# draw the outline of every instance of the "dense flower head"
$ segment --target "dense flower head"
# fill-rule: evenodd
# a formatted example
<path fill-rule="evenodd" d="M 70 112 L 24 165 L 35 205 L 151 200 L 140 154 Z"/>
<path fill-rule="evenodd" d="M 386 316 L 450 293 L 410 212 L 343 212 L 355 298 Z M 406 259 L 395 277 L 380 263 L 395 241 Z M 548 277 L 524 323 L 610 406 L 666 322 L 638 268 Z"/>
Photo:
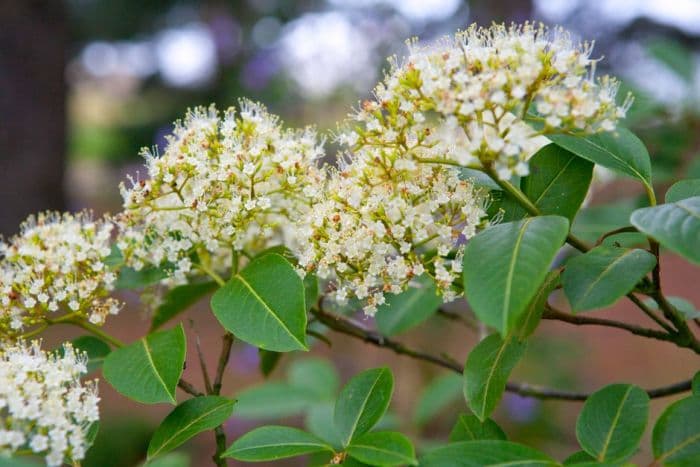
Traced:
<path fill-rule="evenodd" d="M 325 191 L 308 217 L 302 220 L 296 249 L 301 267 L 308 271 L 313 270 L 320 278 L 331 280 L 334 290 L 331 295 L 341 303 L 352 297 L 362 300 L 366 314 L 373 314 L 384 301 L 386 293 L 399 293 L 405 290 L 413 279 L 427 273 L 434 278 L 445 300 L 454 299 L 453 282 L 461 273 L 461 257 L 464 240 L 474 235 L 485 214 L 486 194 L 474 187 L 470 181 L 461 179 L 456 168 L 440 164 L 420 164 L 407 157 L 402 148 L 379 148 L 367 146 L 359 148 L 340 163 L 338 170 L 332 170 Z"/>
<path fill-rule="evenodd" d="M 76 214 L 48 212 L 29 217 L 22 225 L 19 234 L 0 244 L 0 334 L 11 336 L 21 333 L 24 328 L 43 323 L 48 318 L 55 318 L 56 313 L 86 319 L 95 324 L 102 324 L 108 314 L 117 314 L 121 306 L 117 300 L 108 296 L 116 279 L 115 274 L 105 265 L 104 258 L 110 254 L 110 244 L 113 225 L 104 219 L 96 220 L 87 212 Z"/>
<path fill-rule="evenodd" d="M 318 160 L 324 153 L 313 129 L 293 130 L 283 128 L 277 117 L 268 113 L 263 105 L 243 100 L 238 113 L 232 107 L 221 115 L 214 107 L 193 109 L 184 120 L 176 123 L 173 134 L 168 137 L 167 147 L 161 157 L 145 150 L 149 179 L 133 180 L 130 187 L 122 183 L 121 190 L 124 200 L 124 212 L 119 216 L 120 232 L 118 243 L 128 265 L 140 270 L 144 265 L 165 266 L 173 273 L 166 281 L 177 283 L 184 281 L 189 273 L 198 266 L 220 271 L 231 267 L 232 252 L 241 251 L 250 254 L 272 244 L 284 242 L 289 221 L 307 213 L 310 208 L 309 201 L 322 185 L 322 173 L 317 167 Z"/>
<path fill-rule="evenodd" d="M 90 425 L 99 420 L 97 386 L 95 381 L 81 383 L 80 376 L 87 372 L 85 355 L 74 350 L 70 344 L 64 344 L 63 355 L 41 351 L 39 342 L 22 343 L 0 345 L 0 454 L 11 454 L 19 450 L 28 450 L 44 457 L 48 466 L 60 466 L 67 459 L 78 461 L 84 458 L 89 442 L 87 436 Z"/>
<path fill-rule="evenodd" d="M 409 149 L 440 144 L 435 133 L 452 135 L 452 142 L 448 144 L 442 139 L 443 150 L 439 158 L 464 166 L 493 169 L 501 179 L 528 175 L 528 158 L 548 141 L 541 136 L 556 133 L 586 134 L 614 130 L 618 119 L 624 116 L 631 102 L 629 97 L 619 106 L 615 101 L 618 83 L 611 77 L 594 78 L 596 60 L 590 58 L 592 44 L 575 44 L 568 33 L 560 29 L 549 30 L 543 26 L 527 23 L 508 27 L 496 24 L 487 29 L 474 26 L 429 46 L 409 41 L 409 55 L 400 63 L 394 58 L 391 70 L 375 90 L 375 100 L 366 102 L 354 118 L 360 125 L 345 139 L 352 144 L 404 145 Z M 526 117 L 539 122 L 538 131 L 524 122 Z"/>

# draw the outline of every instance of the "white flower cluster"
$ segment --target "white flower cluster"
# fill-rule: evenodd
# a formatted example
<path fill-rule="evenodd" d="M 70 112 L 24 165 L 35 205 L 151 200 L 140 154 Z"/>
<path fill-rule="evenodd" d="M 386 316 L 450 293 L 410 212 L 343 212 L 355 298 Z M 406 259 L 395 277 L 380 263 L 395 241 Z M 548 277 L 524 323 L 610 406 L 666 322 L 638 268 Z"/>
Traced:
<path fill-rule="evenodd" d="M 232 251 L 243 251 L 250 254 L 274 243 L 282 243 L 291 220 L 304 216 L 310 209 L 310 201 L 322 186 L 323 174 L 316 164 L 324 151 L 312 129 L 288 130 L 260 104 L 242 100 L 238 114 L 231 108 L 221 116 L 214 107 L 193 109 L 183 121 L 177 123 L 163 155 L 159 157 L 145 151 L 149 179 L 132 182 L 132 186 L 121 186 L 125 209 L 118 219 L 120 226 L 118 245 L 128 265 L 138 270 L 147 265 L 165 267 L 174 273 L 167 282 L 182 283 L 193 268 L 202 267 L 217 271 L 224 271 L 231 267 Z"/>
<path fill-rule="evenodd" d="M 95 381 L 81 384 L 80 376 L 87 372 L 85 356 L 75 351 L 70 344 L 64 344 L 63 355 L 49 354 L 41 350 L 37 341 L 30 344 L 22 342 L 15 345 L 0 345 L 0 454 L 11 454 L 21 449 L 44 456 L 48 466 L 60 466 L 67 459 L 78 461 L 84 458 L 89 442 L 87 436 L 89 425 L 99 420 L 97 386 Z"/>
<path fill-rule="evenodd" d="M 110 254 L 110 243 L 113 226 L 109 221 L 95 220 L 86 212 L 75 215 L 48 212 L 29 217 L 22 225 L 19 234 L 4 242 L 0 242 L 0 333 L 9 337 L 20 333 L 24 328 L 42 323 L 53 314 L 62 313 L 81 318 L 87 317 L 93 324 L 102 324 L 108 314 L 117 314 L 121 307 L 118 301 L 108 296 L 116 277 L 103 262 L 104 258 Z"/>
<path fill-rule="evenodd" d="M 468 181 L 460 179 L 458 169 L 440 164 L 421 164 L 410 158 L 401 147 L 365 147 L 358 148 L 337 171 L 331 171 L 325 190 L 307 219 L 302 220 L 299 230 L 296 250 L 300 266 L 309 271 L 314 270 L 320 278 L 332 280 L 335 286 L 334 297 L 341 303 L 351 297 L 361 299 L 366 314 L 373 314 L 385 300 L 385 293 L 400 293 L 408 287 L 412 278 L 427 274 L 434 278 L 444 299 L 448 301 L 457 296 L 452 284 L 461 274 L 461 258 L 464 240 L 473 236 L 484 215 L 485 195 Z"/>
<path fill-rule="evenodd" d="M 375 90 L 376 102 L 357 113 L 356 119 L 361 125 L 356 132 L 347 136 L 348 143 L 366 145 L 406 145 L 409 150 L 422 146 L 443 145 L 441 158 L 463 166 L 492 169 L 502 179 L 508 179 L 514 174 L 521 176 L 528 175 L 528 158 L 548 141 L 540 136 L 555 133 L 587 134 L 612 130 L 631 104 L 629 96 L 621 106 L 615 103 L 618 83 L 610 77 L 594 78 L 595 60 L 590 58 L 591 44 L 574 44 L 568 33 L 560 29 L 551 30 L 527 23 L 513 26 L 494 25 L 489 28 L 479 28 L 474 25 L 453 37 L 429 46 L 409 43 L 410 54 L 401 65 L 393 59 L 391 71 Z M 541 129 L 536 131 L 524 122 L 526 117 L 539 121 Z M 441 128 L 452 136 L 451 141 L 435 137 Z"/>

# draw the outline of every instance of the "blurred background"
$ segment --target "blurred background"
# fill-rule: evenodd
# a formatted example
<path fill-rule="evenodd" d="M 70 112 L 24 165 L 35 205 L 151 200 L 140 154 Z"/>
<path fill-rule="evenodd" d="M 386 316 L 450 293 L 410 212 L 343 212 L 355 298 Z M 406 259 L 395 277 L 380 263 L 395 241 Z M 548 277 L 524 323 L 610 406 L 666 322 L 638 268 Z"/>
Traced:
<path fill-rule="evenodd" d="M 678 177 L 700 178 L 700 76 L 697 65 L 700 55 L 700 0 L 621 0 L 229 0 L 0 0 L 0 233 L 12 235 L 27 214 L 46 209 L 119 211 L 118 182 L 141 167 L 138 152 L 142 146 L 161 146 L 173 123 L 191 106 L 212 103 L 224 109 L 244 96 L 262 101 L 292 126 L 314 124 L 323 132 L 331 131 L 358 101 L 368 95 L 385 68 L 387 55 L 404 54 L 404 39 L 415 36 L 428 41 L 476 22 L 537 20 L 566 27 L 577 37 L 596 41 L 594 55 L 604 58 L 597 69 L 617 75 L 637 97 L 627 123 L 650 147 L 659 194 Z M 625 380 L 649 387 L 684 378 L 700 365 L 699 359 L 675 348 L 607 330 L 578 329 L 545 322 L 516 373 L 519 378 L 564 389 L 591 390 L 609 382 Z M 424 446 L 445 439 L 459 412 L 467 409 L 460 397 L 459 378 L 334 335 L 333 349 L 320 342 L 312 353 L 332 358 L 342 381 L 361 369 L 388 364 L 394 370 L 397 381 L 393 413 L 385 422 L 399 424 Z M 102 383 L 104 414 L 101 433 L 86 466 L 130 466 L 142 463 L 149 435 L 169 407 L 143 408 L 121 398 Z M 532 443 L 559 457 L 575 451 L 574 422 L 581 405 L 508 396 L 496 416 L 512 439 Z M 227 427 L 230 439 L 266 420 L 300 423 L 308 417 L 309 393 L 300 394 L 293 378 L 306 356 L 286 356 L 265 385 L 241 397 L 240 409 Z M 589 241 L 610 225 L 617 227 L 640 202 L 636 185 L 601 172 L 597 177 L 590 206 L 577 218 L 575 229 Z M 477 336 L 469 330 L 439 318 L 405 338 L 416 347 L 443 350 L 462 361 Z M 261 381 L 258 354 L 253 348 L 237 344 L 227 378 L 227 394 L 240 396 L 239 389 Z M 696 271 L 671 255 L 664 255 L 665 285 L 671 292 L 700 305 Z M 212 366 L 219 346 L 219 329 L 202 306 L 191 312 L 190 338 L 199 337 Z M 124 297 L 131 304 L 109 327 L 119 336 L 131 340 L 148 328 L 147 316 L 139 312 L 137 295 Z M 186 445 L 164 465 L 207 465 L 214 444 L 204 434 Z M 310 362 L 326 397 L 332 398 L 337 382 Z M 601 313 L 647 324 L 625 303 Z M 421 405 L 421 395 L 428 389 L 439 403 Z M 190 378 L 197 382 L 196 359 L 188 357 Z M 647 442 L 637 459 L 651 459 Z M 255 412 L 255 397 L 269 410 Z M 655 414 L 669 401 L 654 401 Z M 52 340 L 74 335 L 63 329 Z"/>

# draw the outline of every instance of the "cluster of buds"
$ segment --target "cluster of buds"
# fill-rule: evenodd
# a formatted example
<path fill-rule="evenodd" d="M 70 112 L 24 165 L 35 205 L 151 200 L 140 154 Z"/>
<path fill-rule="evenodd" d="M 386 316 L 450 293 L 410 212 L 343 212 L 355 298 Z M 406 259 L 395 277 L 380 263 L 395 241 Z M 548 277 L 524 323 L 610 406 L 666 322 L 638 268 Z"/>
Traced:
<path fill-rule="evenodd" d="M 316 164 L 324 152 L 313 129 L 294 130 L 284 129 L 277 118 L 269 113 L 262 105 L 242 100 L 239 113 L 230 108 L 221 116 L 214 107 L 193 109 L 182 122 L 177 122 L 164 153 L 159 157 L 146 150 L 145 155 L 149 179 L 132 180 L 131 186 L 120 185 L 125 208 L 117 219 L 120 229 L 118 245 L 128 265 L 138 270 L 146 266 L 164 267 L 172 273 L 165 281 L 174 284 L 186 281 L 189 274 L 198 267 L 220 272 L 230 268 L 234 252 L 254 253 L 270 245 L 284 243 L 290 221 L 304 216 L 310 211 L 312 198 L 319 196 L 323 174 Z"/>
<path fill-rule="evenodd" d="M 99 420 L 97 385 L 95 381 L 80 383 L 80 376 L 87 372 L 85 355 L 75 351 L 70 344 L 64 344 L 62 355 L 41 350 L 38 342 L 20 343 L 0 345 L 0 454 L 12 454 L 20 450 L 44 456 L 47 466 L 61 466 L 65 461 L 82 461 L 89 444 L 88 433 L 90 426 Z"/>
<path fill-rule="evenodd" d="M 114 226 L 106 220 L 94 220 L 87 212 L 75 215 L 48 212 L 29 217 L 22 225 L 19 234 L 0 244 L 0 333 L 8 337 L 16 336 L 26 328 L 66 315 L 80 319 L 86 318 L 94 324 L 102 325 L 107 315 L 119 313 L 121 305 L 117 300 L 108 296 L 117 277 L 106 265 L 103 259 L 110 254 L 111 234 Z"/>
<path fill-rule="evenodd" d="M 490 169 L 501 179 L 528 175 L 528 159 L 548 140 L 542 136 L 558 133 L 588 134 L 614 130 L 617 120 L 624 116 L 631 102 L 629 95 L 620 106 L 615 101 L 618 83 L 610 77 L 594 78 L 596 60 L 590 58 L 592 44 L 575 44 L 566 31 L 527 24 L 511 26 L 494 25 L 489 28 L 472 27 L 428 46 L 409 41 L 409 55 L 402 63 L 393 58 L 391 70 L 375 90 L 376 100 L 355 114 L 357 127 L 347 140 L 354 145 L 402 145 L 410 152 L 426 147 L 442 146 L 439 157 L 446 161 L 469 167 Z M 537 131 L 526 123 L 527 118 L 538 122 Z"/>

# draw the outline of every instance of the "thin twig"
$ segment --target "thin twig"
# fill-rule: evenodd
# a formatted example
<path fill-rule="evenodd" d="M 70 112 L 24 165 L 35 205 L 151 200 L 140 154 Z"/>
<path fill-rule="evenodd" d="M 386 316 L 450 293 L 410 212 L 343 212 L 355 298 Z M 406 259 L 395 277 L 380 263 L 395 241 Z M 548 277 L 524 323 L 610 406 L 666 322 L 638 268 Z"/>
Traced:
<path fill-rule="evenodd" d="M 333 330 L 359 339 L 378 347 L 389 349 L 397 354 L 408 356 L 415 359 L 428 362 L 460 374 L 463 372 L 463 367 L 452 358 L 433 355 L 428 353 L 411 349 L 399 342 L 389 339 L 374 331 L 368 330 L 359 326 L 342 316 L 326 312 L 322 308 L 320 302 L 318 307 L 314 307 L 311 311 L 318 320 Z M 591 394 L 576 392 L 564 391 L 518 382 L 509 382 L 506 386 L 507 391 L 523 396 L 544 399 L 550 399 L 576 401 L 586 400 Z M 657 398 L 684 392 L 691 388 L 691 381 L 689 380 L 658 388 L 650 389 L 646 391 L 650 398 Z"/>
<path fill-rule="evenodd" d="M 542 316 L 543 319 L 556 320 L 576 325 L 595 325 L 611 327 L 625 330 L 633 334 L 664 341 L 675 342 L 675 336 L 661 331 L 645 328 L 627 323 L 613 320 L 571 314 L 563 312 L 554 308 L 547 304 Z"/>
<path fill-rule="evenodd" d="M 606 238 L 622 233 L 639 232 L 636 228 L 632 226 L 627 226 L 609 231 L 601 235 L 597 240 L 593 246 L 600 246 Z"/>
<path fill-rule="evenodd" d="M 446 310 L 440 307 L 437 311 L 437 315 L 443 318 L 460 323 L 467 328 L 473 331 L 478 331 L 478 324 L 472 320 L 462 314 Z"/>
<path fill-rule="evenodd" d="M 222 346 L 211 394 L 215 395 L 219 395 L 221 391 L 223 376 L 229 360 L 233 341 L 233 334 L 227 331 L 222 338 Z M 221 456 L 226 449 L 226 436 L 223 425 L 216 426 L 215 431 L 216 450 L 212 458 L 216 465 L 220 467 L 226 467 L 227 461 Z"/>
<path fill-rule="evenodd" d="M 184 391 L 189 394 L 195 397 L 203 396 L 206 395 L 202 393 L 195 388 L 192 384 L 181 378 L 178 383 L 178 387 L 179 387 Z"/>
<path fill-rule="evenodd" d="M 203 353 L 201 347 L 200 339 L 197 333 L 195 341 L 195 345 L 197 352 L 201 370 L 202 372 L 206 391 L 209 395 L 213 390 L 209 376 L 208 371 Z"/>

